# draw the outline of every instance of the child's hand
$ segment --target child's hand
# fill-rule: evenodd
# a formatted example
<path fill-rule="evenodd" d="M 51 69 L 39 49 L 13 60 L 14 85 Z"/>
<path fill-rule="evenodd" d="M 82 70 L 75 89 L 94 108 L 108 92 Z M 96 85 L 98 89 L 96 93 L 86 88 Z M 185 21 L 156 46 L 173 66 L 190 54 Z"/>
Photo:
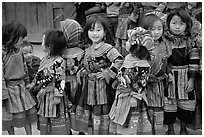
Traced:
<path fill-rule="evenodd" d="M 173 76 L 170 72 L 168 75 L 168 78 L 169 82 L 173 81 Z"/>
<path fill-rule="evenodd" d="M 193 91 L 194 89 L 194 80 L 191 78 L 190 78 L 186 86 L 185 90 L 187 93 Z"/>
<path fill-rule="evenodd" d="M 99 79 L 104 79 L 105 77 L 103 72 L 97 72 L 96 77 Z"/>
<path fill-rule="evenodd" d="M 33 86 L 34 85 L 30 84 L 26 86 L 25 89 L 26 91 L 30 91 L 33 87 Z"/>
<path fill-rule="evenodd" d="M 96 77 L 99 79 L 106 79 L 106 82 L 109 83 L 110 77 L 108 74 L 109 73 L 105 70 L 104 70 L 101 72 L 96 73 Z"/>

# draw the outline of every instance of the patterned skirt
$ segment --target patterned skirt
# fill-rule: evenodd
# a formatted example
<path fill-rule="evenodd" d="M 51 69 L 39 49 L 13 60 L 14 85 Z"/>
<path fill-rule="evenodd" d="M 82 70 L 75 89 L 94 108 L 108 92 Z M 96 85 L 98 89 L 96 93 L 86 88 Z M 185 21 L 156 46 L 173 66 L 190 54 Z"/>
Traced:
<path fill-rule="evenodd" d="M 123 125 L 116 123 L 112 120 L 110 120 L 110 125 L 109 130 L 110 134 L 115 135 L 130 135 L 147 134 L 152 134 L 152 126 L 149 120 L 146 108 L 144 105 L 143 101 L 140 101 L 138 100 L 138 107 L 131 107 L 126 120 L 124 124 Z M 123 113 L 122 111 L 121 113 Z"/>
<path fill-rule="evenodd" d="M 59 113 L 57 117 L 51 118 L 50 118 L 39 116 L 40 128 L 40 134 L 43 135 L 69 135 L 70 133 L 70 120 L 67 109 L 65 109 L 65 105 L 64 102 L 66 101 L 62 101 L 57 107 L 59 108 Z"/>
<path fill-rule="evenodd" d="M 88 102 L 93 102 L 93 99 L 89 100 L 90 98 L 88 97 L 89 93 L 90 83 L 88 85 L 88 79 L 84 78 L 82 84 L 84 86 L 78 86 L 77 92 L 75 98 L 77 101 L 76 110 L 71 113 L 70 112 L 73 121 L 74 119 L 76 120 L 71 122 L 73 123 L 77 123 L 75 125 L 76 130 L 82 132 L 89 133 L 87 134 L 105 135 L 109 134 L 109 116 L 108 116 L 110 109 L 111 105 L 113 101 L 114 95 L 115 97 L 114 91 L 110 85 L 106 85 L 106 90 L 103 90 L 107 93 L 103 93 L 103 95 L 105 95 L 107 103 L 97 104 L 90 105 Z M 100 99 L 96 97 L 95 99 Z M 103 99 L 99 101 L 102 101 L 103 103 Z M 100 87 L 99 84 L 98 87 Z"/>
<path fill-rule="evenodd" d="M 164 109 L 163 111 L 164 102 L 163 104 L 164 100 L 164 86 L 162 81 L 158 82 L 160 83 L 154 83 L 147 85 L 147 91 L 148 105 L 153 112 L 155 123 L 155 127 L 158 128 L 162 128 L 163 123 Z"/>
<path fill-rule="evenodd" d="M 8 82 L 7 85 L 8 90 L 9 94 L 8 107 L 4 112 L 9 112 L 10 115 L 12 115 L 12 126 L 17 127 L 23 127 L 28 124 L 30 124 L 37 121 L 37 112 L 35 107 L 36 103 L 30 94 L 30 93 L 25 91 L 24 89 L 25 85 L 23 81 L 24 80 L 20 81 Z"/>
<path fill-rule="evenodd" d="M 173 70 L 172 68 L 173 74 L 173 80 L 169 83 L 168 87 L 167 93 L 165 93 L 164 102 L 164 111 L 169 112 L 176 112 L 177 110 L 177 106 L 184 110 L 194 111 L 195 110 L 196 100 L 195 102 L 196 97 L 195 96 L 195 92 L 193 91 L 187 93 L 185 90 L 186 86 L 186 85 L 188 82 L 188 67 L 186 66 L 173 66 Z"/>

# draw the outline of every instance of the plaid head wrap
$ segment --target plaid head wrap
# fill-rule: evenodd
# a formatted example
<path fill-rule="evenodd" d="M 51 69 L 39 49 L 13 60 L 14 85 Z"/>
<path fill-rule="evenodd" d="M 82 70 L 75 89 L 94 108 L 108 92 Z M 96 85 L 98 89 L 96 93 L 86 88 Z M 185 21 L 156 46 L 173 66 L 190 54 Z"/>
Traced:
<path fill-rule="evenodd" d="M 147 30 L 143 29 L 145 28 L 140 27 L 136 27 L 136 28 L 129 30 L 127 30 L 128 37 L 128 41 L 126 43 L 126 50 L 129 51 L 130 46 L 136 44 L 145 46 L 149 52 L 151 57 L 151 60 L 155 55 L 155 54 L 153 50 L 154 48 L 154 41 L 151 35 L 151 31 Z"/>
<path fill-rule="evenodd" d="M 60 22 L 61 28 L 61 29 L 63 32 L 65 36 L 67 43 L 67 47 L 69 48 L 79 46 L 79 45 L 81 41 L 81 35 L 83 30 L 82 29 L 81 25 L 76 21 L 72 19 L 67 19 L 65 20 Z"/>

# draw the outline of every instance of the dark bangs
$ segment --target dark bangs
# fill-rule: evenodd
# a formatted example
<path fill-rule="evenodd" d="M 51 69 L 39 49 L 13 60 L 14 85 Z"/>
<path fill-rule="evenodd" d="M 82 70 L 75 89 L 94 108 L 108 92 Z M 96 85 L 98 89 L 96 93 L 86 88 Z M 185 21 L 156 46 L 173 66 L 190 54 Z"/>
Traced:
<path fill-rule="evenodd" d="M 113 36 L 112 36 L 108 27 L 108 22 L 107 18 L 104 17 L 100 15 L 94 15 L 88 18 L 85 27 L 84 25 L 84 30 L 82 34 L 82 38 L 83 44 L 92 44 L 92 42 L 89 38 L 88 36 L 88 32 L 90 29 L 94 29 L 94 28 L 96 24 L 97 23 L 101 24 L 102 28 L 103 26 L 104 32 L 105 34 L 106 32 L 105 38 L 106 39 L 104 39 L 106 43 L 112 44 L 114 43 L 113 38 Z"/>
<path fill-rule="evenodd" d="M 172 19 L 175 15 L 179 16 L 184 23 L 186 23 L 186 28 L 185 33 L 186 31 L 186 36 L 191 36 L 192 21 L 191 17 L 190 16 L 184 9 L 180 8 L 181 9 L 177 9 L 169 13 L 169 14 L 167 18 L 167 25 L 170 30 L 170 23 Z"/>

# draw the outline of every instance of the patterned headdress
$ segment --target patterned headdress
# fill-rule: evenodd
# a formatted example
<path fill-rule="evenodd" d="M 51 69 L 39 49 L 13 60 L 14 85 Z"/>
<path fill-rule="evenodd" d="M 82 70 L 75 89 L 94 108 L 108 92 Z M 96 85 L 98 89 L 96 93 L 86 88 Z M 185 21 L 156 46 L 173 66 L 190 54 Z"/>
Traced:
<path fill-rule="evenodd" d="M 151 37 L 151 32 L 147 30 L 143 29 L 145 28 L 140 27 L 136 27 L 136 28 L 129 30 L 127 30 L 128 38 L 128 42 L 129 40 L 130 45 L 132 45 L 136 44 L 141 45 L 143 41 L 146 36 Z"/>
<path fill-rule="evenodd" d="M 82 28 L 78 22 L 72 19 L 67 19 L 65 20 L 60 22 L 61 28 L 61 29 L 63 32 L 65 36 L 67 43 L 67 44 L 69 48 L 78 46 L 78 45 L 81 41 L 81 35 L 83 30 L 82 29 Z"/>
<path fill-rule="evenodd" d="M 128 37 L 128 41 L 126 43 L 126 50 L 129 51 L 131 45 L 137 44 L 137 45 L 146 47 L 146 48 L 149 52 L 152 59 L 154 55 L 154 50 L 153 52 L 154 46 L 154 41 L 151 35 L 151 31 L 147 30 L 143 29 L 145 28 L 140 27 L 136 27 L 136 28 L 129 30 L 127 30 Z"/>

